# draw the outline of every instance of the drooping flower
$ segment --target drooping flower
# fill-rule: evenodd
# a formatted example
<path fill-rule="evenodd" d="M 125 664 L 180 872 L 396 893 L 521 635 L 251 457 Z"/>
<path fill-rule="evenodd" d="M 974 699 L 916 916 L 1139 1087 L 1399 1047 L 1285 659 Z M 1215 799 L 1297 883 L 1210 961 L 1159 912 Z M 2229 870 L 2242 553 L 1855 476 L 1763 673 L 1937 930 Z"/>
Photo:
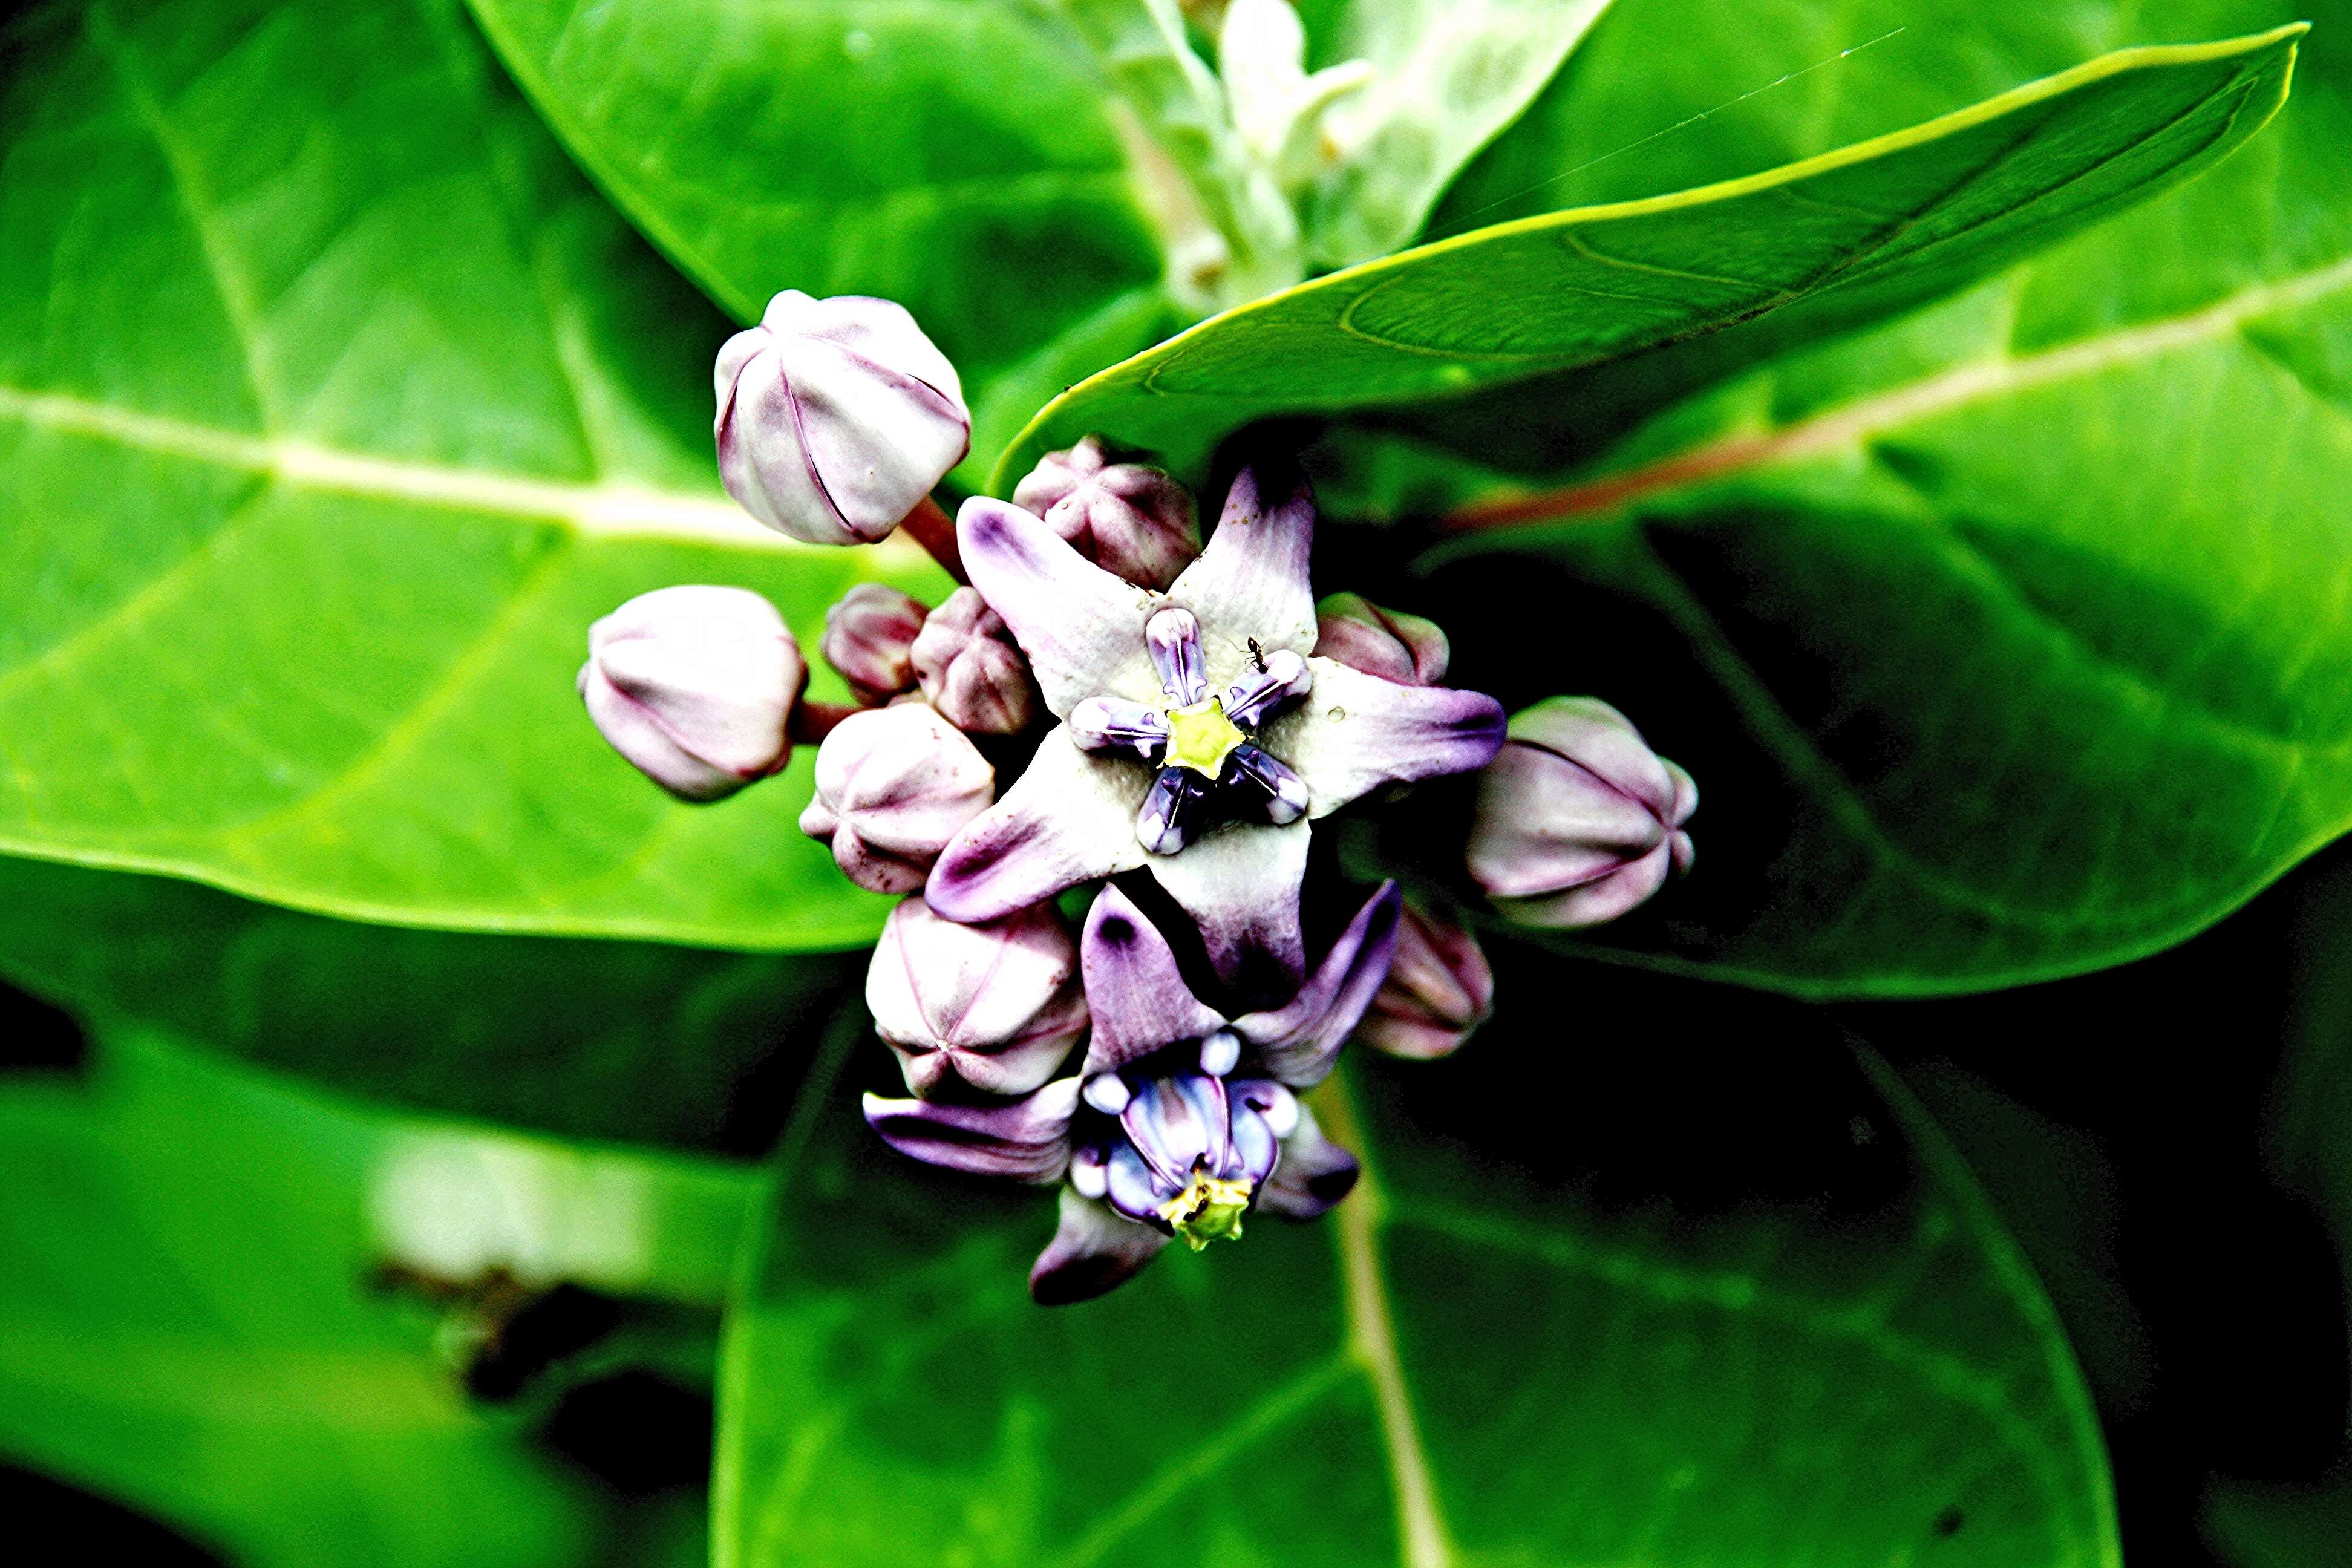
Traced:
<path fill-rule="evenodd" d="M 773 605 L 754 592 L 728 586 L 678 585 L 639 595 L 593 625 L 589 637 L 589 657 L 577 674 L 577 689 L 599 731 L 625 759 L 672 795 L 695 803 L 716 800 L 782 769 L 792 754 L 791 720 L 808 680 L 808 669 L 792 634 Z"/>
<path fill-rule="evenodd" d="M 1049 453 L 1015 489 L 1013 503 L 1036 515 L 1087 558 L 1117 575 L 1147 587 L 1163 591 L 1201 552 L 1197 510 L 1191 494 L 1162 470 L 1138 463 L 1110 463 L 1100 437 L 1088 436 L 1069 450 Z"/>
<path fill-rule="evenodd" d="M 843 720 L 824 741 L 817 756 L 814 797 L 799 819 L 802 831 L 829 846 L 839 868 L 853 882 L 876 892 L 904 895 L 922 887 L 937 858 L 954 835 L 985 808 L 994 795 L 994 770 L 964 734 L 920 701 L 905 700 L 887 708 L 858 712 Z"/>
<path fill-rule="evenodd" d="M 1558 930 L 1583 928 L 1616 919 L 1655 894 L 1672 870 L 1687 870 L 1695 852 L 1684 825 L 1697 805 L 1697 789 L 1687 772 L 1656 755 L 1621 711 L 1595 699 L 1560 697 L 1536 704 L 1511 718 L 1508 742 L 1480 776 L 1476 813 L 1465 856 L 1470 875 L 1508 920 Z"/>
<path fill-rule="evenodd" d="M 1495 984 L 1493 972 L 1474 933 L 1454 921 L 1409 900 L 1404 907 L 1394 961 L 1358 1029 L 1357 1039 L 1390 1056 L 1427 1061 L 1451 1055 L 1493 1014 Z"/>
<path fill-rule="evenodd" d="M 795 289 L 773 297 L 759 324 L 729 339 L 714 363 L 715 437 L 722 484 L 738 503 L 766 525 L 812 544 L 877 542 L 896 529 L 969 450 L 970 419 L 955 369 L 900 304 L 856 295 L 818 300 Z"/>
<path fill-rule="evenodd" d="M 1059 1068 L 1087 1027 L 1089 1014 L 1080 985 L 1077 948 L 1055 907 L 1044 903 L 987 925 L 959 925 L 938 917 L 920 898 L 901 901 L 887 921 L 869 968 L 865 997 L 878 1034 L 898 1058 L 909 1091 L 926 1098 L 956 1083 L 997 1096 L 1025 1094 L 1041 1087 Z"/>
<path fill-rule="evenodd" d="M 1501 706 L 1482 693 L 1393 682 L 1312 654 L 1318 632 L 1307 571 L 1315 508 L 1303 481 L 1265 502 L 1255 472 L 1236 477 L 1215 533 L 1164 595 L 1119 579 L 1087 561 L 1030 512 L 984 498 L 967 501 L 959 519 L 960 549 L 973 583 L 1026 654 L 1048 708 L 1059 720 L 1017 782 L 942 852 L 926 891 L 934 908 L 953 921 L 990 921 L 1078 883 L 1146 867 L 1199 927 L 1220 979 L 1285 991 L 1304 969 L 1298 904 L 1310 824 L 1383 784 L 1476 769 L 1493 756 L 1504 734 Z"/>
<path fill-rule="evenodd" d="M 856 584 L 827 611 L 819 651 L 865 706 L 879 706 L 917 686 L 911 650 L 928 613 L 923 605 L 908 594 L 877 582 Z"/>
<path fill-rule="evenodd" d="M 1356 1182 L 1356 1161 L 1325 1138 L 1298 1095 L 1325 1079 L 1381 983 L 1394 949 L 1400 898 L 1392 883 L 1377 889 L 1287 1004 L 1229 1017 L 1202 1001 L 1183 980 L 1168 940 L 1122 891 L 1106 888 L 1089 910 L 1080 956 L 1093 1028 L 1080 1072 L 1053 1080 L 1026 1097 L 983 1106 L 866 1096 L 867 1120 L 900 1152 L 950 1168 L 1046 1184 L 1066 1180 L 1060 1228 L 1031 1274 L 1032 1293 L 1047 1305 L 1081 1300 L 1118 1285 L 1176 1237 L 1196 1248 L 1240 1235 L 1251 1212 L 1311 1218 L 1342 1198 Z"/>

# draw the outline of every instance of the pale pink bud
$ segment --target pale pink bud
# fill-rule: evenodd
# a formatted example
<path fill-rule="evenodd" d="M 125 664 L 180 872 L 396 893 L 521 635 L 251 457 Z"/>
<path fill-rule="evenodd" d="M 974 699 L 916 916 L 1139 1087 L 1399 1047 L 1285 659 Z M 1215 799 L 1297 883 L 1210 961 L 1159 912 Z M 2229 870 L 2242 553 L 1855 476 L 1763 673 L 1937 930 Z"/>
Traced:
<path fill-rule="evenodd" d="M 1075 940 L 1050 900 L 1031 906 L 1004 920 L 972 926 L 955 923 L 935 914 L 919 895 L 902 900 L 887 923 L 869 968 L 866 997 L 878 1033 L 899 1058 L 909 1091 L 925 1098 L 957 1082 L 996 1095 L 1024 1095 L 1045 1083 L 1087 1030 L 1088 1020 Z"/>
<path fill-rule="evenodd" d="M 1162 591 L 1199 555 L 1202 546 L 1195 502 L 1187 491 L 1162 470 L 1135 463 L 1110 463 L 1099 437 L 1088 436 L 1069 450 L 1048 454 L 1014 489 L 1013 504 L 1043 518 L 1062 538 L 1105 569 L 1142 586 Z"/>
<path fill-rule="evenodd" d="M 1630 721 L 1610 705 L 1590 698 L 1553 698 L 1513 716 L 1504 748 L 1480 774 L 1478 805 L 1466 854 L 1470 874 L 1511 921 L 1561 930 L 1586 927 L 1617 918 L 1654 894 L 1671 870 L 1687 870 L 1694 850 L 1683 826 L 1696 805 L 1697 791 L 1688 773 L 1654 753 Z"/>
<path fill-rule="evenodd" d="M 788 289 L 772 300 L 760 324 L 730 338 L 719 353 L 714 374 L 717 410 L 714 429 L 722 483 L 738 502 L 766 525 L 812 544 L 843 545 L 876 542 L 888 535 L 969 451 L 970 419 L 954 368 L 901 305 L 855 295 L 819 300 Z"/>
<path fill-rule="evenodd" d="M 860 702 L 877 707 L 916 686 L 910 650 L 927 613 L 922 604 L 907 594 L 878 583 L 859 584 L 827 610 L 819 649 L 829 665 L 843 678 Z"/>
<path fill-rule="evenodd" d="M 1027 727 L 1039 710 L 1040 696 L 1025 659 L 1003 621 L 973 587 L 960 588 L 927 617 L 911 650 L 912 667 L 924 699 L 960 729 L 975 733 L 1013 734 Z"/>
<path fill-rule="evenodd" d="M 715 800 L 782 769 L 791 758 L 790 719 L 808 679 L 807 666 L 776 607 L 758 594 L 734 587 L 682 584 L 635 596 L 591 626 L 588 658 L 577 674 L 577 688 L 597 729 L 620 754 L 669 793 L 692 802 Z"/>
<path fill-rule="evenodd" d="M 815 767 L 815 796 L 799 819 L 802 831 L 829 845 L 842 871 L 858 885 L 877 892 L 905 895 L 921 887 L 933 862 L 954 834 L 992 802 L 994 792 L 993 770 L 964 734 L 922 702 L 908 701 L 852 714 L 834 728 L 819 748 Z"/>
<path fill-rule="evenodd" d="M 1328 596 L 1318 607 L 1318 635 L 1315 654 L 1400 684 L 1425 686 L 1440 684 L 1448 668 L 1451 649 L 1444 631 L 1433 622 L 1419 616 L 1384 609 L 1356 594 L 1345 593 Z"/>
<path fill-rule="evenodd" d="M 1404 907 L 1394 956 L 1381 986 L 1358 1027 L 1357 1038 L 1391 1056 L 1433 1060 L 1454 1052 L 1493 1012 L 1494 979 L 1491 968 L 1475 935 L 1454 921 L 1409 902 Z"/>

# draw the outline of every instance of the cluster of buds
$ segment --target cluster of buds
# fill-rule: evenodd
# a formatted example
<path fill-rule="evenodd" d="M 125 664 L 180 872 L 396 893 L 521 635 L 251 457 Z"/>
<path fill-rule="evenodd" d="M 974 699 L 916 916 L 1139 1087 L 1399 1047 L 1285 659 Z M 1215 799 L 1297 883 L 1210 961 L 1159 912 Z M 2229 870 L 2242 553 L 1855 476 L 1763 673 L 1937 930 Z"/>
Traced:
<path fill-rule="evenodd" d="M 1356 1161 L 1324 1136 L 1306 1100 L 1351 1038 L 1404 1058 L 1454 1051 L 1492 1012 L 1495 978 L 1455 896 L 1528 924 L 1579 927 L 1623 913 L 1688 861 L 1692 783 L 1603 703 L 1559 698 L 1507 721 L 1494 698 L 1443 685 L 1452 651 L 1439 626 L 1346 593 L 1316 601 L 1307 575 L 1317 511 L 1304 479 L 1244 468 L 1204 543 L 1192 496 L 1162 471 L 1113 458 L 1097 438 L 1047 457 L 1006 501 L 967 499 L 950 531 L 929 492 L 965 453 L 969 426 L 952 368 L 896 305 L 784 294 L 719 356 L 717 435 L 722 480 L 753 516 L 807 542 L 873 542 L 901 523 L 962 584 L 936 607 L 875 584 L 856 588 L 828 612 L 820 649 L 858 703 L 846 711 L 805 702 L 806 665 L 774 607 L 740 588 L 677 587 L 643 595 L 596 625 L 580 686 L 595 723 L 626 759 L 681 798 L 709 801 L 783 767 L 794 739 L 821 739 L 803 826 L 856 885 L 898 900 L 874 953 L 866 1000 L 907 1093 L 866 1097 L 866 1119 L 895 1149 L 941 1166 L 1061 1188 L 1061 1226 L 1030 1280 L 1041 1302 L 1083 1300 L 1124 1280 L 1174 1237 L 1196 1248 L 1239 1235 L 1251 1214 L 1311 1218 L 1354 1185 Z M 1314 825 L 1350 806 L 1390 808 L 1419 781 L 1475 773 L 1478 805 L 1458 886 L 1408 901 L 1396 888 L 1308 889 Z M 1310 950 L 1300 910 L 1310 892 L 1348 896 L 1357 913 L 1336 940 Z"/>

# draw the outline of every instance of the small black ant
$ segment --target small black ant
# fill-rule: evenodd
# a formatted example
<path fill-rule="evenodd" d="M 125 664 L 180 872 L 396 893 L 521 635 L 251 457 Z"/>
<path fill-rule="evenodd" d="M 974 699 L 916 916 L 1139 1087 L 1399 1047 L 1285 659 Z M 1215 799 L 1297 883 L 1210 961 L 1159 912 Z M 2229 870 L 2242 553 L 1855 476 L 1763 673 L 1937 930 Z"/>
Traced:
<path fill-rule="evenodd" d="M 1260 673 L 1268 673 L 1268 668 L 1265 656 L 1256 638 L 1251 637 L 1246 639 L 1248 648 L 1256 669 Z"/>

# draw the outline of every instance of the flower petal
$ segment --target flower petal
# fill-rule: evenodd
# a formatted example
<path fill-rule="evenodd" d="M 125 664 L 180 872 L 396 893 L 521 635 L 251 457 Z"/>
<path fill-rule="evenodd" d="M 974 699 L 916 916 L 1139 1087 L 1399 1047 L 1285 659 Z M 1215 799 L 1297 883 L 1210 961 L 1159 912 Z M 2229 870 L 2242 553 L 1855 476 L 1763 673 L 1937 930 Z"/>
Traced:
<path fill-rule="evenodd" d="M 1058 726 L 1045 738 L 1030 764 L 1003 798 L 968 824 L 948 843 L 931 871 L 925 895 L 933 910 L 951 921 L 974 922 L 999 919 L 1079 883 L 1134 868 L 1147 858 L 1134 833 L 1134 814 L 1145 783 L 1135 764 L 1087 755 L 1076 748 L 1066 726 Z"/>
<path fill-rule="evenodd" d="M 1198 620 L 1191 611 L 1171 605 L 1154 613 L 1145 626 L 1146 647 L 1165 698 L 1181 707 L 1200 702 L 1208 693 Z"/>
<path fill-rule="evenodd" d="M 1312 494 L 1302 477 L 1286 495 L 1262 496 L 1257 472 L 1246 468 L 1235 477 L 1218 525 L 1199 559 L 1178 576 L 1168 596 L 1196 612 L 1207 638 L 1237 653 L 1252 637 L 1265 652 L 1283 647 L 1305 655 L 1316 643 L 1318 628 L 1308 568 L 1315 517 Z"/>
<path fill-rule="evenodd" d="M 1394 881 L 1375 890 L 1292 1000 L 1276 1010 L 1243 1015 L 1230 1026 L 1254 1051 L 1270 1076 L 1295 1089 L 1311 1087 L 1324 1078 L 1384 980 L 1396 948 L 1402 896 Z"/>
<path fill-rule="evenodd" d="M 1175 855 L 1150 858 L 1153 876 L 1200 930 L 1214 973 L 1222 982 L 1250 993 L 1288 994 L 1304 971 L 1304 943 L 1300 929 L 1299 899 L 1307 859 L 1310 829 L 1303 819 L 1287 825 L 1233 824 L 1208 834 Z"/>
<path fill-rule="evenodd" d="M 1300 1107 L 1297 1127 L 1284 1140 L 1272 1176 L 1259 1190 L 1257 1206 L 1263 1212 L 1297 1220 L 1313 1219 L 1329 1209 L 1353 1190 L 1361 1173 L 1355 1155 L 1324 1135 L 1309 1110 Z"/>
<path fill-rule="evenodd" d="M 1159 696 L 1159 684 L 1145 652 L 1143 627 L 1163 600 L 1090 563 L 1040 520 L 1018 508 L 982 496 L 965 500 L 958 518 L 958 546 L 972 584 L 1007 626 L 1029 660 L 1050 710 L 1059 719 L 1087 696 L 1112 695 L 1147 703 Z"/>
<path fill-rule="evenodd" d="M 1198 999 L 1181 976 L 1173 952 L 1163 935 L 1121 890 L 1106 887 L 1090 910 L 1080 942 L 1080 963 L 1094 1026 L 1083 1069 L 1085 1077 L 1113 1071 L 1170 1044 L 1202 1037 L 1224 1026 L 1224 1018 Z"/>
<path fill-rule="evenodd" d="M 1070 1155 L 1069 1126 L 1078 1100 L 1079 1079 L 1065 1077 L 1022 1099 L 975 1107 L 918 1100 L 896 1100 L 867 1094 L 862 1104 L 868 1123 L 898 1152 L 923 1162 L 979 1175 L 1004 1177 L 1042 1184 L 1059 1181 L 1068 1166 Z"/>
<path fill-rule="evenodd" d="M 1054 1237 L 1036 1260 L 1028 1280 L 1033 1300 L 1045 1306 L 1066 1305 L 1100 1296 L 1134 1276 L 1171 1238 L 1160 1230 L 1119 1216 L 1100 1201 L 1088 1199 L 1066 1187 L 1060 1197 L 1058 1227 Z"/>
<path fill-rule="evenodd" d="M 1497 910 L 1511 923 L 1558 930 L 1577 930 L 1602 924 L 1623 915 L 1655 895 L 1677 863 L 1688 861 L 1688 836 L 1677 833 L 1639 858 L 1621 864 L 1606 873 L 1550 895 L 1494 900 Z"/>
<path fill-rule="evenodd" d="M 1315 679 L 1310 698 L 1294 711 L 1273 720 L 1263 734 L 1266 749 L 1287 763 L 1307 783 L 1312 800 L 1308 816 L 1319 819 L 1381 785 L 1475 770 L 1492 760 L 1505 739 L 1506 718 L 1501 705 L 1486 694 L 1450 688 L 1404 686 L 1318 657 L 1308 661 Z"/>

